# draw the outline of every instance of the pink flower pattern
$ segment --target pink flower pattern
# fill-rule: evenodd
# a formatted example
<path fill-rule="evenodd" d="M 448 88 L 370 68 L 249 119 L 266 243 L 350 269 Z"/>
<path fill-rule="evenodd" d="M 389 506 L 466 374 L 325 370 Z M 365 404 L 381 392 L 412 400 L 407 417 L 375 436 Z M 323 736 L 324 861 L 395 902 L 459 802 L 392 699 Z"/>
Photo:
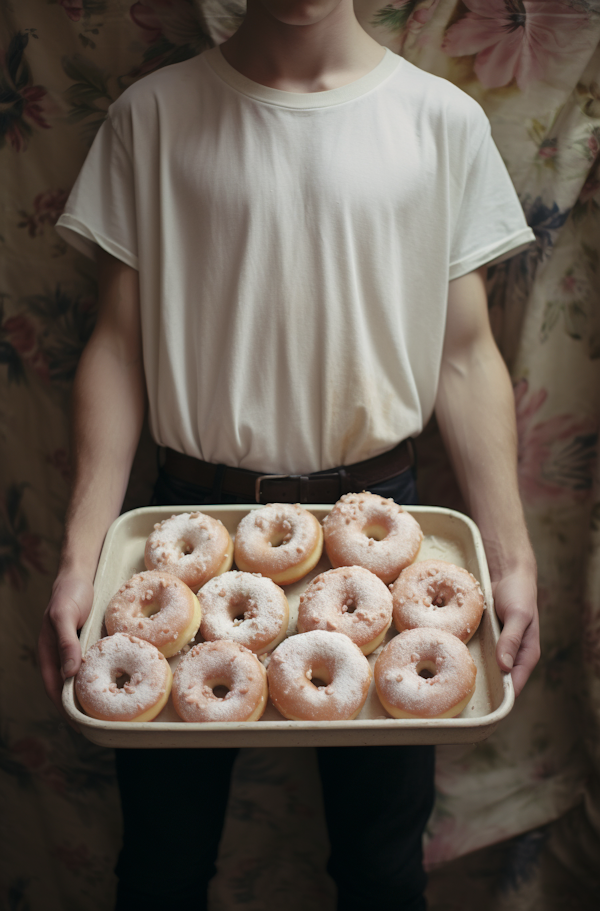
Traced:
<path fill-rule="evenodd" d="M 2 101 L 0 124 L 0 141 L 2 145 L 6 139 L 15 152 L 22 152 L 26 150 L 28 137 L 32 134 L 32 124 L 41 129 L 49 129 L 50 125 L 46 122 L 45 115 L 48 102 L 46 89 L 39 85 L 30 85 L 31 77 L 30 70 L 24 57 L 24 53 L 29 43 L 29 35 L 25 33 L 17 33 L 11 39 L 6 49 L 0 49 L 0 97 Z"/>
<path fill-rule="evenodd" d="M 522 91 L 533 82 L 544 79 L 550 67 L 563 60 L 586 42 L 585 30 L 589 22 L 589 13 L 579 13 L 558 0 L 463 0 L 469 12 L 448 29 L 441 48 L 451 56 L 475 55 L 475 74 L 485 88 L 496 88 L 508 85 L 514 80 Z"/>
<path fill-rule="evenodd" d="M 412 13 L 408 22 L 407 27 L 408 31 L 415 33 L 420 32 L 427 23 L 432 19 L 440 0 L 429 0 L 429 4 L 420 6 Z M 410 0 L 396 0 L 396 2 L 391 3 L 390 6 L 399 8 L 406 4 Z"/>
<path fill-rule="evenodd" d="M 42 739 L 34 737 L 25 737 L 12 744 L 10 750 L 14 757 L 25 769 L 53 791 L 62 796 L 66 795 L 67 787 L 67 778 L 64 771 L 52 762 L 48 746 Z"/>
<path fill-rule="evenodd" d="M 21 213 L 24 220 L 20 223 L 18 227 L 26 227 L 30 237 L 35 237 L 43 234 L 45 226 L 54 226 L 62 213 L 68 196 L 67 192 L 61 189 L 44 191 L 36 196 L 33 203 L 33 213 L 29 214 L 25 212 Z"/>
<path fill-rule="evenodd" d="M 64 11 L 70 20 L 76 22 L 80 21 L 82 17 L 84 9 L 84 5 L 83 0 L 58 0 L 59 4 L 63 7 Z"/>
<path fill-rule="evenodd" d="M 44 382 L 50 382 L 50 366 L 45 352 L 39 347 L 38 334 L 34 325 L 30 318 L 22 313 L 5 320 L 0 327 L 0 331 L 25 364 Z"/>
<path fill-rule="evenodd" d="M 47 463 L 58 472 L 62 479 L 67 483 L 69 483 L 71 478 L 71 467 L 69 455 L 66 449 L 60 448 L 46 456 Z"/>
<path fill-rule="evenodd" d="M 472 839 L 472 832 L 469 826 L 453 816 L 447 816 L 437 822 L 433 837 L 424 845 L 424 864 L 426 869 L 431 869 L 463 853 L 465 844 L 470 846 Z M 500 832 L 499 838 L 503 837 Z"/>
<path fill-rule="evenodd" d="M 517 418 L 518 440 L 518 469 L 520 489 L 524 502 L 531 504 L 538 502 L 562 503 L 581 502 L 589 497 L 592 484 L 592 474 L 596 451 L 598 424 L 593 418 L 564 414 L 534 423 L 535 417 L 547 399 L 548 393 L 544 388 L 530 394 L 528 380 L 522 379 L 514 389 Z"/>
<path fill-rule="evenodd" d="M 162 35 L 175 46 L 181 46 L 188 44 L 198 30 L 198 23 L 191 6 L 186 0 L 139 0 L 130 7 L 130 16 L 133 21 L 141 30 L 145 41 L 149 44 L 155 43 Z"/>

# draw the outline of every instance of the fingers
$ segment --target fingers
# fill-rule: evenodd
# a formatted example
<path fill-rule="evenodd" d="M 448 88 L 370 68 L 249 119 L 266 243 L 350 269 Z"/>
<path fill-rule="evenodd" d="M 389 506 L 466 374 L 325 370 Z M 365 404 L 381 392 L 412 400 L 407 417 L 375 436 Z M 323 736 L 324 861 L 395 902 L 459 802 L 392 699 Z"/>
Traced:
<path fill-rule="evenodd" d="M 540 658 L 540 652 L 539 637 L 537 629 L 535 631 L 530 627 L 526 631 L 513 669 L 511 675 L 515 692 L 515 696 L 518 697 L 530 675 Z"/>
<path fill-rule="evenodd" d="M 43 618 L 38 645 L 38 653 L 41 672 L 46 692 L 53 702 L 62 710 L 61 697 L 63 681 L 60 671 L 60 663 L 53 630 L 46 612 Z"/>
<path fill-rule="evenodd" d="M 539 634 L 537 614 L 532 618 L 529 612 L 522 610 L 512 610 L 508 615 L 496 648 L 496 657 L 501 670 L 511 673 L 516 696 L 518 696 L 538 661 L 540 656 Z"/>
<path fill-rule="evenodd" d="M 48 614 L 54 633 L 57 650 L 61 676 L 63 681 L 76 674 L 81 662 L 81 650 L 77 633 L 79 626 L 79 606 L 75 603 L 62 603 L 50 602 Z"/>
<path fill-rule="evenodd" d="M 60 669 L 59 656 L 52 627 L 46 612 L 44 616 L 38 644 L 38 653 L 42 677 L 47 694 L 56 707 L 63 718 L 73 729 L 79 732 L 79 728 L 69 717 L 63 706 L 62 701 L 63 678 Z"/>
<path fill-rule="evenodd" d="M 85 579 L 70 579 L 62 581 L 57 580 L 51 600 L 43 617 L 38 646 L 39 659 L 42 676 L 47 693 L 63 716 L 68 719 L 62 705 L 62 692 L 64 680 L 76 674 L 81 662 L 81 650 L 77 633 L 89 613 L 94 589 Z"/>
<path fill-rule="evenodd" d="M 515 690 L 515 694 L 518 696 L 540 657 L 539 628 L 535 571 L 531 570 L 522 570 L 509 574 L 496 582 L 494 589 L 494 596 L 496 611 L 504 625 L 496 647 L 496 658 L 499 666 L 505 672 L 510 672 Z"/>

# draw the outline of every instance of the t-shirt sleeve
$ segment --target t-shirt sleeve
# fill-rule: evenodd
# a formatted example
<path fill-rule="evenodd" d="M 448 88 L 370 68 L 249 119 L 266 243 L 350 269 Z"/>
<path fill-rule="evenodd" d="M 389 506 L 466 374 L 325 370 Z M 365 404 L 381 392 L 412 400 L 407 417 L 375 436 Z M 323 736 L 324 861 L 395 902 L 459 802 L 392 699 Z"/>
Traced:
<path fill-rule="evenodd" d="M 459 204 L 452 239 L 449 272 L 449 280 L 455 279 L 484 265 L 491 265 L 511 257 L 535 240 L 535 235 L 527 225 L 521 205 L 509 175 L 491 135 L 489 123 L 486 118 L 484 133 L 467 174 L 466 181 Z"/>
<path fill-rule="evenodd" d="M 134 176 L 131 157 L 109 115 L 98 132 L 68 199 L 65 209 L 57 223 L 56 228 L 60 235 L 76 249 L 92 259 L 96 259 L 96 244 L 131 267 L 138 269 L 137 233 Z"/>

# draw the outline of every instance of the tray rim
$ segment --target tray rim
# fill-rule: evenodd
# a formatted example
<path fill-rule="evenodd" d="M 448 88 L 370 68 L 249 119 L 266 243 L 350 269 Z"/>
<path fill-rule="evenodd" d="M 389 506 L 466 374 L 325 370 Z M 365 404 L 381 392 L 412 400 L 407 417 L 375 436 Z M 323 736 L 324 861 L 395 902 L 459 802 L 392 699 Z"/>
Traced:
<path fill-rule="evenodd" d="M 332 733 L 413 731 L 438 729 L 445 732 L 472 731 L 475 736 L 472 742 L 488 737 L 500 721 L 511 712 L 515 699 L 511 675 L 499 670 L 502 681 L 502 700 L 494 711 L 473 719 L 463 718 L 429 719 L 425 718 L 401 719 L 386 717 L 337 721 L 290 721 L 286 719 L 254 722 L 219 722 L 195 723 L 150 721 L 146 722 L 110 722 L 92 718 L 78 709 L 75 700 L 74 677 L 66 679 L 63 687 L 62 702 L 68 715 L 86 736 L 86 728 L 95 735 L 141 734 L 145 732 L 168 735 L 174 733 L 181 739 L 188 733 L 193 734 L 217 735 L 219 739 L 237 739 L 245 733 L 283 734 L 281 746 L 286 746 L 285 735 L 291 732 L 295 735 Z M 248 511 L 260 508 L 263 504 L 235 504 L 146 506 L 123 512 L 113 521 L 106 534 L 94 579 L 94 586 L 105 572 L 104 556 L 108 551 L 122 524 L 149 513 L 170 515 L 201 510 L 210 514 L 228 512 L 235 510 Z M 468 516 L 451 508 L 422 505 L 402 505 L 405 511 L 416 516 L 423 514 L 443 514 L 454 518 L 469 528 L 478 557 L 482 576 L 481 585 L 485 595 L 493 635 L 496 641 L 500 633 L 500 625 L 495 611 L 488 567 L 480 531 L 476 523 Z M 94 603 L 80 633 L 83 655 L 93 621 Z M 334 504 L 300 504 L 307 510 L 330 511 Z M 461 737 L 460 742 L 469 742 L 468 738 Z M 96 744 L 102 741 L 89 736 Z"/>

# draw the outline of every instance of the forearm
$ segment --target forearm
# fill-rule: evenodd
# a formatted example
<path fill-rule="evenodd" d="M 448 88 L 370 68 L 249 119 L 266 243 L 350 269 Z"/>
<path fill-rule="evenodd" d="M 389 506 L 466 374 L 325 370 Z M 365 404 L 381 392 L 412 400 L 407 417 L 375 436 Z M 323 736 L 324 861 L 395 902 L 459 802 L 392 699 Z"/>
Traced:
<path fill-rule="evenodd" d="M 145 406 L 145 390 L 141 357 L 129 361 L 101 335 L 91 339 L 82 356 L 74 385 L 72 412 L 72 448 L 74 467 L 73 485 L 67 512 L 59 572 L 76 570 L 92 579 L 107 529 L 120 511 L 143 421 Z"/>
<path fill-rule="evenodd" d="M 40 666 L 47 692 L 61 711 L 62 680 L 77 673 L 82 658 L 77 632 L 88 616 L 93 598 L 93 579 L 106 531 L 120 510 L 143 421 L 145 406 L 145 385 L 143 368 L 138 277 L 137 271 L 99 249 L 99 313 L 95 330 L 82 355 L 74 384 L 72 415 L 73 458 L 74 476 L 67 512 L 59 570 L 42 623 L 39 642 Z"/>
<path fill-rule="evenodd" d="M 481 531 L 491 576 L 496 612 L 504 626 L 496 648 L 497 661 L 504 671 L 511 671 L 516 695 L 520 692 L 539 658 L 539 630 L 537 609 L 536 564 L 528 536 L 518 489 L 517 470 L 517 435 L 513 395 L 509 376 L 493 338 L 488 319 L 483 270 L 452 281 L 449 287 L 448 316 L 436 406 L 436 412 L 441 433 L 470 512 Z"/>
<path fill-rule="evenodd" d="M 508 372 L 491 336 L 454 358 L 449 357 L 444 360 L 436 405 L 436 414 L 441 433 L 468 509 L 481 532 L 493 581 L 521 566 L 535 567 L 535 562 L 529 541 L 518 490 L 517 469 L 517 434 L 512 389 Z"/>

